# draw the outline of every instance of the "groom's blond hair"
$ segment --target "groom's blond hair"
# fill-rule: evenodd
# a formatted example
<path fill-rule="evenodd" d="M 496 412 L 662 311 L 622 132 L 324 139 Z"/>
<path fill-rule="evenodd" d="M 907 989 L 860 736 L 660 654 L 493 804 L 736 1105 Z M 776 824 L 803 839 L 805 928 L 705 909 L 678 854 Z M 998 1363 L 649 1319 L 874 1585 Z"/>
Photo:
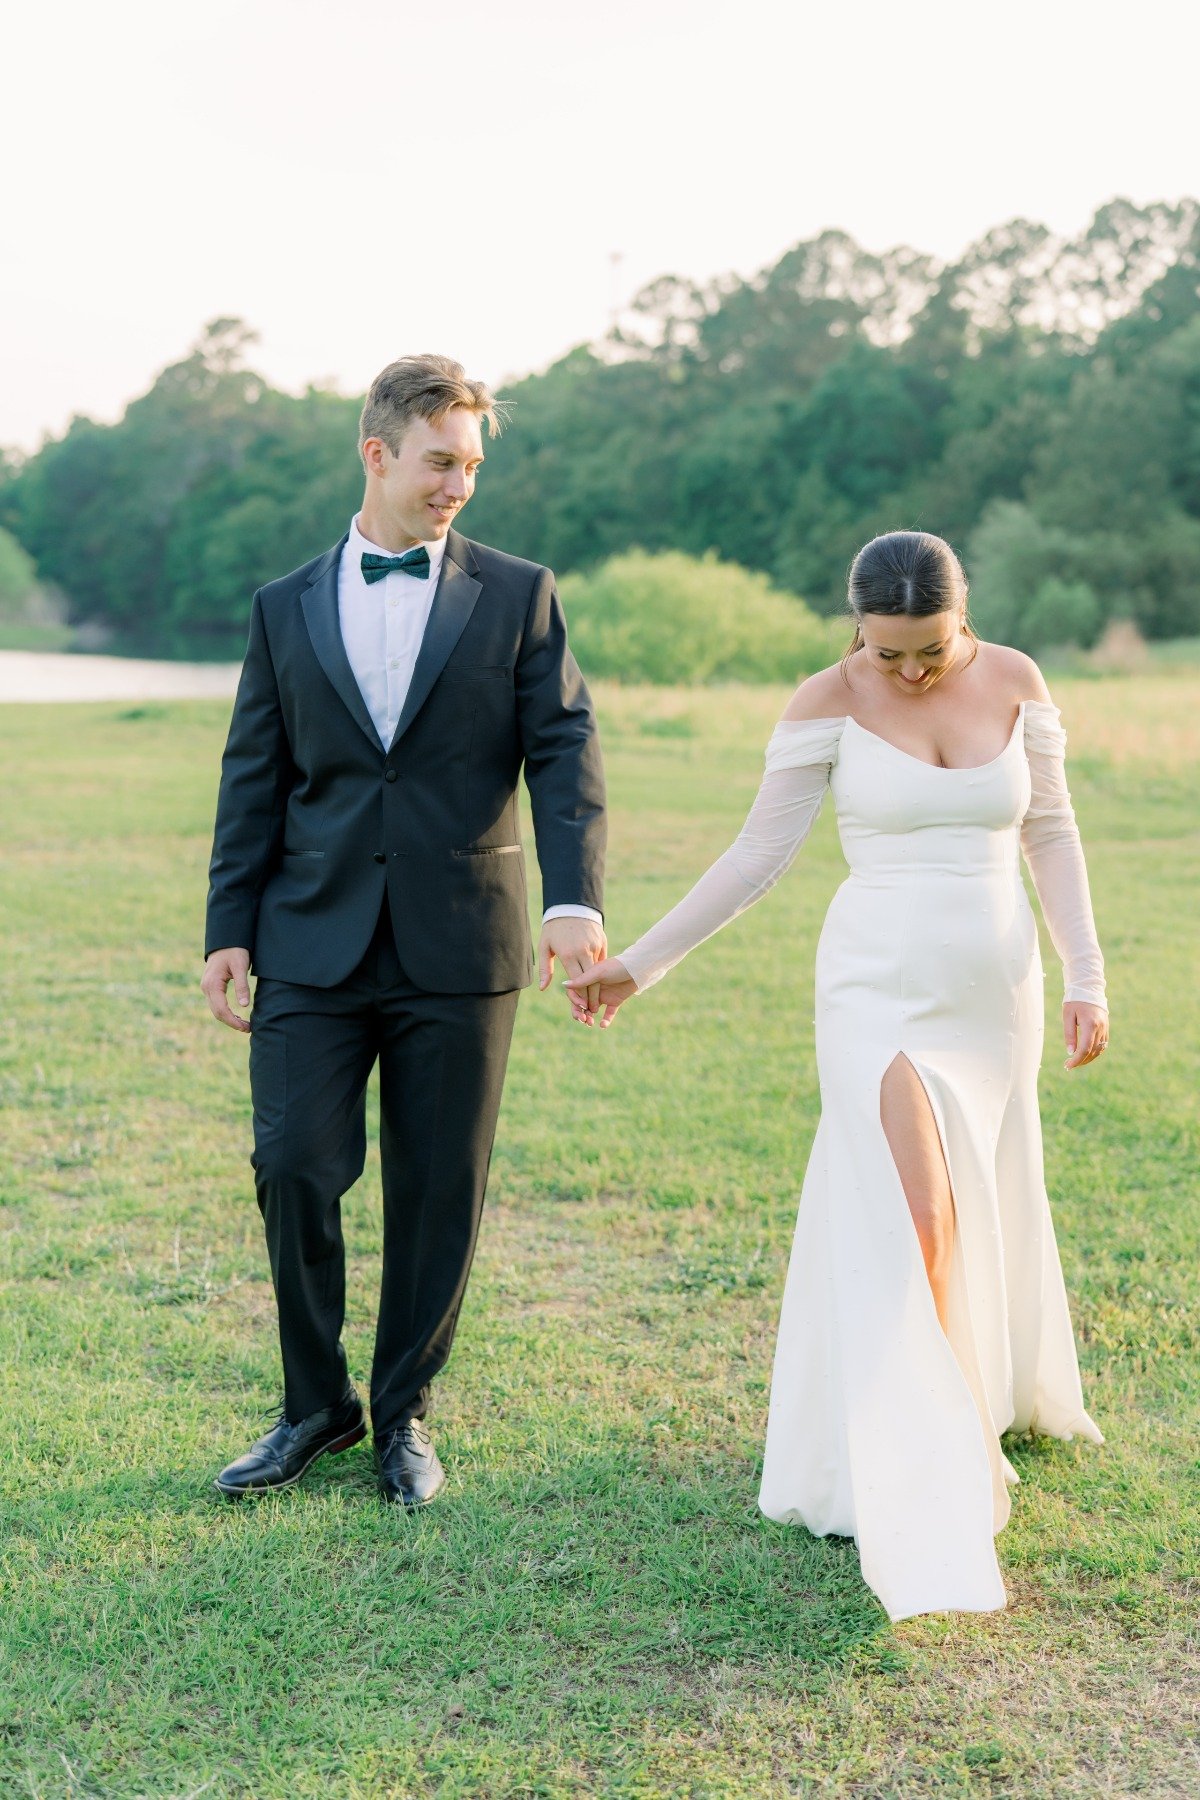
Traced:
<path fill-rule="evenodd" d="M 453 407 L 466 407 L 488 424 L 489 434 L 495 436 L 502 428 L 504 403 L 497 401 L 485 383 L 468 379 L 461 364 L 447 357 L 429 354 L 402 358 L 388 365 L 372 381 L 359 420 L 359 453 L 369 437 L 379 437 L 394 455 L 398 452 L 400 440 L 409 422 L 418 417 L 437 424 Z"/>

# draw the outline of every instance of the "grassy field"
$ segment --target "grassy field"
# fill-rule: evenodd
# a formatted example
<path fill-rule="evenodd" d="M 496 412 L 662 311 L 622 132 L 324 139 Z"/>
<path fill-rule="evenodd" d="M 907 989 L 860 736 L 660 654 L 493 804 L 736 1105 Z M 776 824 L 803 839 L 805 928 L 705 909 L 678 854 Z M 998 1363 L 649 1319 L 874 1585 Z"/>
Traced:
<path fill-rule="evenodd" d="M 0 1107 L 0 1795 L 466 1797 L 1197 1795 L 1199 1282 L 1195 1198 L 1198 675 L 1060 684 L 1112 995 L 1114 1047 L 1095 1069 L 1065 1076 L 1053 1036 L 1042 1084 L 1048 1170 L 1089 1400 L 1108 1447 L 1021 1440 L 1008 1447 L 1023 1479 L 1000 1549 L 1010 1610 L 890 1623 L 860 1581 L 854 1547 L 765 1522 L 755 1505 L 774 1325 L 817 1099 L 810 1019 L 814 939 L 842 866 L 828 815 L 785 884 L 601 1034 L 570 1027 L 558 994 L 523 999 L 480 1253 L 457 1345 L 431 1417 L 452 1487 L 428 1514 L 410 1519 L 377 1503 L 367 1445 L 322 1466 L 297 1491 L 239 1510 L 216 1500 L 211 1475 L 254 1436 L 279 1386 L 273 1308 L 252 1185 L 245 1042 L 210 1021 L 198 990 L 205 876 L 225 707 L 209 704 L 2 709 Z M 599 694 L 613 805 L 609 927 L 619 948 L 674 898 L 741 823 L 780 693 L 604 690 Z M 365 1381 L 378 1270 L 378 1165 L 348 1199 L 350 1367 Z M 1052 957 L 1048 999 L 1055 1034 L 1060 986 Z"/>

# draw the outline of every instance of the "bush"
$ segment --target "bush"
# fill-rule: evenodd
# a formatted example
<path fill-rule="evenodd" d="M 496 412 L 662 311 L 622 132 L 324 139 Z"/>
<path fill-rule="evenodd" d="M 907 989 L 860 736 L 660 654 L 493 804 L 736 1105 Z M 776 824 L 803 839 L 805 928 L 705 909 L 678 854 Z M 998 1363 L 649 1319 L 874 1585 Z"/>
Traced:
<path fill-rule="evenodd" d="M 787 682 L 838 660 L 850 637 L 847 623 L 820 619 L 802 601 L 773 587 L 766 576 L 718 560 L 712 553 L 698 560 L 677 551 L 653 554 L 637 550 L 612 558 L 589 574 L 564 576 L 560 587 L 574 651 L 586 675 L 667 685 L 722 681 Z"/>
<path fill-rule="evenodd" d="M 25 621 L 35 603 L 37 591 L 37 572 L 33 561 L 13 536 L 0 528 L 0 619 Z"/>

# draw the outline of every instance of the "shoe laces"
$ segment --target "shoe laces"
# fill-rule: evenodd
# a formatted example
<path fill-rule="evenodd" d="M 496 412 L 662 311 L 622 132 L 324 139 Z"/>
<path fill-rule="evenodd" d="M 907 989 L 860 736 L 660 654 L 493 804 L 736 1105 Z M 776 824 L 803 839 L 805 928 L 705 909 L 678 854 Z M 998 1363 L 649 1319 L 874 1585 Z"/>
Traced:
<path fill-rule="evenodd" d="M 268 1421 L 267 1427 L 262 1435 L 267 1436 L 282 1425 L 294 1430 L 297 1422 L 289 1420 L 286 1413 L 286 1402 L 281 1399 L 272 1405 L 264 1408 L 260 1416 Z"/>
<path fill-rule="evenodd" d="M 429 1448 L 431 1441 L 430 1435 L 419 1419 L 413 1418 L 392 1429 L 387 1435 L 384 1448 L 389 1448 L 393 1443 L 400 1441 L 406 1449 L 422 1452 Z"/>
<path fill-rule="evenodd" d="M 264 1409 L 261 1416 L 269 1421 L 268 1432 L 284 1426 L 293 1431 L 297 1429 L 304 1423 L 304 1419 L 291 1420 L 286 1413 L 286 1401 L 281 1397 L 272 1405 Z M 344 1398 L 344 1403 L 348 1405 L 353 1397 L 349 1392 Z"/>

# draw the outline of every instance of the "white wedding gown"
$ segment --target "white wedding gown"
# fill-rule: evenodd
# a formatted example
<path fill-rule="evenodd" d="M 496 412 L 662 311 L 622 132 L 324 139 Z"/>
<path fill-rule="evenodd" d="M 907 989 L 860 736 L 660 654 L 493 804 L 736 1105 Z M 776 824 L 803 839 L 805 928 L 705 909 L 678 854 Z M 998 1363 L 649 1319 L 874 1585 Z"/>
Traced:
<path fill-rule="evenodd" d="M 781 723 L 769 744 L 765 779 L 741 836 L 673 911 L 619 958 L 643 990 L 689 950 L 768 890 L 794 858 L 830 788 L 850 873 L 831 902 L 816 955 L 816 1043 L 823 1109 L 804 1183 L 775 1356 L 760 1504 L 767 1517 L 857 1539 L 864 1577 L 894 1620 L 939 1609 L 992 1610 L 1006 1603 L 992 1538 L 1009 1516 L 1007 1484 L 1017 1480 L 998 1443 L 1006 1429 L 1104 1441 L 1084 1408 L 1064 1286 L 1045 1190 L 1036 1085 L 1043 1038 L 1042 974 L 1035 924 L 1019 872 L 1023 847 L 1054 944 L 1065 965 L 1067 998 L 1106 1003 L 1083 858 L 1063 771 L 1064 734 L 1053 705 L 1024 702 L 1005 751 L 980 768 L 930 766 L 847 718 Z M 918 1072 L 940 1133 L 957 1215 L 947 1334 L 941 1331 L 912 1219 L 880 1118 L 881 1080 L 898 1055 Z"/>

